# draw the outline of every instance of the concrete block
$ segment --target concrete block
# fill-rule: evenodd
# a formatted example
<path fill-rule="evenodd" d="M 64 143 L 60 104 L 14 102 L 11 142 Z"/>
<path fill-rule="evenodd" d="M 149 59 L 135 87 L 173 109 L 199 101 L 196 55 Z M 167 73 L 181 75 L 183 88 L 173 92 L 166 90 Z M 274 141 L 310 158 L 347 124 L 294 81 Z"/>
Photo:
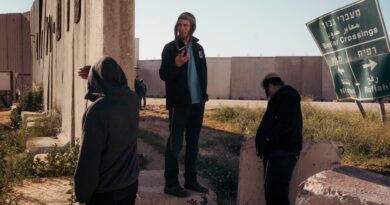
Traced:
<path fill-rule="evenodd" d="M 32 121 L 28 122 L 26 124 L 26 129 L 28 129 L 32 128 L 36 126 L 40 126 L 44 124 L 43 123 L 39 123 Z"/>
<path fill-rule="evenodd" d="M 34 155 L 42 153 L 46 153 L 50 151 L 55 145 L 59 146 L 60 144 L 59 140 L 51 137 L 34 137 L 27 139 L 26 145 L 26 149 L 27 153 Z"/>
<path fill-rule="evenodd" d="M 296 204 L 303 205 L 310 205 L 314 204 L 319 205 L 326 205 L 330 204 L 335 205 L 381 205 L 390 204 L 390 178 L 385 176 L 351 167 L 341 167 L 333 170 L 329 170 L 321 172 L 309 178 L 300 185 L 298 195 L 296 199 Z"/>
<path fill-rule="evenodd" d="M 68 149 L 70 144 L 70 138 L 67 137 L 65 133 L 61 133 L 56 137 L 34 137 L 27 139 L 26 146 L 26 150 L 27 152 L 32 154 L 33 155 L 41 154 L 49 152 L 56 144 L 57 148 L 57 149 L 61 150 Z"/>
<path fill-rule="evenodd" d="M 164 180 L 164 170 L 152 170 L 150 171 L 141 171 L 139 178 L 139 185 L 138 194 L 137 198 L 136 205 L 180 205 L 189 204 L 186 202 L 192 199 L 196 200 L 199 204 L 202 200 L 202 194 L 195 192 L 191 192 L 191 196 L 186 198 L 180 198 L 165 194 L 163 190 L 165 181 Z M 216 205 L 216 195 L 210 190 L 210 194 L 205 195 L 208 199 L 208 205 Z M 199 177 L 198 180 L 205 186 L 209 187 L 207 181 Z M 179 175 L 179 180 L 182 185 L 184 184 L 184 180 L 181 172 Z"/>
<path fill-rule="evenodd" d="M 340 167 L 341 163 L 343 149 L 341 144 L 333 142 L 308 140 L 303 143 L 303 148 L 298 162 L 296 165 L 290 185 L 290 190 L 289 197 L 292 204 L 294 203 L 298 186 L 302 181 L 315 174 L 324 170 Z M 237 202 L 238 205 L 255 204 L 265 205 L 264 191 L 263 186 L 264 182 L 263 175 L 263 169 L 262 160 L 256 156 L 255 138 L 251 137 L 242 146 L 240 154 L 239 180 Z"/>
<path fill-rule="evenodd" d="M 48 114 L 45 112 L 34 112 L 26 111 L 22 111 L 21 113 L 21 117 L 23 122 L 26 122 L 26 119 L 30 117 L 38 117 L 42 118 L 46 116 Z"/>

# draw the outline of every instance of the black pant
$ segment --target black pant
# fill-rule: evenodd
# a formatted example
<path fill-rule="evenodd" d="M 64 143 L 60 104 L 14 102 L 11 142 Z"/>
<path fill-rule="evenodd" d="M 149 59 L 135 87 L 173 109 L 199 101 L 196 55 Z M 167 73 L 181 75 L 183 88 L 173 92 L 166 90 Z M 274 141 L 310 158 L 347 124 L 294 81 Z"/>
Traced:
<path fill-rule="evenodd" d="M 143 94 L 140 98 L 140 108 L 142 104 L 141 102 L 143 101 L 143 107 L 146 108 L 146 96 L 144 95 Z"/>
<path fill-rule="evenodd" d="M 266 204 L 269 205 L 290 205 L 288 197 L 289 193 L 289 188 L 290 182 L 295 165 L 298 159 L 298 156 L 294 154 L 283 152 L 280 152 L 265 156 L 264 156 L 263 160 L 264 170 L 264 185 Z"/>
<path fill-rule="evenodd" d="M 204 102 L 199 104 L 194 104 L 186 108 L 173 108 L 169 110 L 169 125 L 170 135 L 166 144 L 165 161 L 165 172 L 164 174 L 166 182 L 166 186 L 170 187 L 179 185 L 178 176 L 179 172 L 178 157 L 182 148 L 184 133 L 185 132 L 186 145 L 185 166 L 185 170 L 184 177 L 187 182 L 192 182 L 196 181 L 197 172 L 196 169 L 196 161 L 198 153 L 198 144 L 200 132 L 202 126 L 204 113 Z"/>
<path fill-rule="evenodd" d="M 88 205 L 134 205 L 136 200 L 136 196 L 138 189 L 138 180 L 129 186 L 123 189 L 108 192 L 104 193 L 94 193 L 91 199 L 90 202 L 86 203 Z"/>

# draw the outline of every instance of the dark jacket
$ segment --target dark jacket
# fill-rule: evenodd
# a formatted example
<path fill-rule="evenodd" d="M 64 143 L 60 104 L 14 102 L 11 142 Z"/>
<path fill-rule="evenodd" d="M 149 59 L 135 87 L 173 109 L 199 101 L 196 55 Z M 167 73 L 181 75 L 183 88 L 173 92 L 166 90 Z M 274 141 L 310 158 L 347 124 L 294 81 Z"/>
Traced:
<path fill-rule="evenodd" d="M 277 151 L 283 151 L 299 155 L 302 148 L 302 118 L 300 102 L 301 99 L 299 94 L 295 89 L 290 86 L 284 86 L 279 89 L 269 101 L 264 115 L 257 131 L 256 138 L 257 155 L 260 156 L 271 154 Z"/>
<path fill-rule="evenodd" d="M 185 107 L 191 105 L 191 98 L 188 85 L 187 70 L 188 72 L 188 62 L 181 67 L 177 67 L 175 63 L 175 57 L 179 54 L 178 49 L 184 46 L 184 42 L 175 40 L 165 45 L 162 54 L 162 59 L 161 66 L 159 71 L 160 77 L 165 82 L 166 90 L 166 105 L 168 110 L 174 107 Z M 207 68 L 206 59 L 203 48 L 198 42 L 198 38 L 192 37 L 193 48 L 193 52 L 199 81 L 202 93 L 203 100 L 204 102 L 208 100 L 207 89 Z"/>
<path fill-rule="evenodd" d="M 79 159 L 74 178 L 75 182 L 75 187 L 76 201 L 81 202 L 88 202 L 94 193 L 103 193 L 128 187 L 135 182 L 138 178 L 139 171 L 137 157 L 137 140 L 139 116 L 139 101 L 137 96 L 128 87 L 126 78 L 123 72 L 117 63 L 112 58 L 104 57 L 93 67 L 88 77 L 88 93 L 85 98 L 95 102 L 85 111 L 82 122 L 82 141 Z"/>

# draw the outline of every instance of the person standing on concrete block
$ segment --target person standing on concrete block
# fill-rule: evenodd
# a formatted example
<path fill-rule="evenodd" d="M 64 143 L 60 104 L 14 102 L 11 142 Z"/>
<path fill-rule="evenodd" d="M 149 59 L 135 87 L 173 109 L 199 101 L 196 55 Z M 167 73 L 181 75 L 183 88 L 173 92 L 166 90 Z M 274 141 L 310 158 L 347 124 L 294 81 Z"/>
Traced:
<path fill-rule="evenodd" d="M 90 70 L 88 76 L 88 92 L 85 98 L 93 102 L 84 113 L 82 124 L 82 138 L 81 149 L 74 179 L 76 201 L 80 204 L 95 205 L 111 204 L 119 205 L 123 204 L 130 205 L 135 203 L 136 195 L 138 188 L 138 180 L 139 170 L 137 156 L 137 140 L 139 120 L 139 100 L 135 93 L 129 89 L 125 75 L 120 67 L 113 58 L 107 57 L 103 57 Z"/>
<path fill-rule="evenodd" d="M 208 99 L 207 90 L 207 69 L 206 60 L 203 48 L 198 42 L 199 40 L 193 36 L 196 26 L 196 20 L 193 14 L 185 12 L 179 16 L 174 29 L 175 39 L 166 45 L 162 52 L 162 59 L 161 66 L 159 71 L 160 77 L 165 82 L 166 88 L 166 105 L 169 112 L 169 127 L 170 135 L 166 144 L 165 161 L 165 187 L 164 192 L 179 197 L 186 197 L 191 194 L 185 189 L 188 189 L 203 193 L 208 193 L 208 189 L 198 183 L 197 179 L 196 162 L 198 151 L 198 144 L 200 132 L 202 126 L 204 113 L 205 103 Z M 184 179 L 185 177 L 184 189 L 180 186 L 178 178 L 179 171 L 178 158 L 183 143 L 184 133 L 186 142 L 185 168 Z"/>
<path fill-rule="evenodd" d="M 284 84 L 280 76 L 275 73 L 269 73 L 265 78 L 262 83 L 264 89 L 267 97 L 269 99 L 266 111 L 263 117 L 256 134 L 256 141 L 257 155 L 263 159 L 264 173 L 264 183 L 265 197 L 267 205 L 290 205 L 288 196 L 289 192 L 289 186 L 293 171 L 296 163 L 299 158 L 300 152 L 302 148 L 302 120 L 301 107 L 300 103 L 301 99 L 300 94 L 292 87 Z"/>

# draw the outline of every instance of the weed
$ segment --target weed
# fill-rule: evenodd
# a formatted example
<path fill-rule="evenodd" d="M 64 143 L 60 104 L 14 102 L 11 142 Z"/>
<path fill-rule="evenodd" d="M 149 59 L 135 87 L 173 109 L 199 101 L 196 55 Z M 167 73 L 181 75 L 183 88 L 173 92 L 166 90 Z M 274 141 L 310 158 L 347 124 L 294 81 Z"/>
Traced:
<path fill-rule="evenodd" d="M 34 170 L 34 175 L 40 177 L 50 177 L 69 176 L 73 176 L 77 163 L 80 146 L 81 145 L 77 144 L 70 149 L 63 151 L 64 150 L 59 150 L 57 146 L 55 145 L 50 152 L 49 152 L 44 160 L 37 158 L 34 162 L 33 166 Z"/>
<path fill-rule="evenodd" d="M 41 88 L 37 91 L 29 90 L 25 91 L 21 98 L 19 105 L 14 109 L 12 110 L 11 115 L 11 123 L 12 127 L 16 128 L 20 128 L 21 124 L 21 112 L 24 111 L 33 111 L 31 112 L 39 111 L 42 109 L 43 97 L 43 89 Z"/>
<path fill-rule="evenodd" d="M 236 197 L 238 180 L 238 157 L 232 157 L 228 155 L 221 153 L 214 153 L 213 155 L 199 156 L 198 165 L 200 171 L 202 175 L 210 180 L 210 182 L 214 188 L 216 194 L 219 200 L 228 200 Z"/>
<path fill-rule="evenodd" d="M 57 113 L 53 111 L 52 111 L 50 115 L 48 116 L 34 121 L 34 126 L 27 129 L 27 133 L 29 137 L 45 137 L 56 136 L 60 133 L 61 125 L 61 116 Z"/>
<path fill-rule="evenodd" d="M 346 163 L 359 165 L 383 174 L 390 172 L 389 163 L 390 165 L 390 124 L 382 124 L 377 114 L 371 113 L 367 113 L 368 117 L 363 120 L 359 113 L 343 112 L 335 112 L 317 109 L 306 103 L 302 103 L 303 125 L 303 134 L 304 138 L 308 138 L 339 141 L 344 145 L 345 150 L 345 159 Z M 229 123 L 236 127 L 237 130 L 243 130 L 243 125 L 248 128 L 248 135 L 254 136 L 265 109 L 249 109 L 237 107 L 238 108 L 223 108 L 213 111 L 212 118 L 223 123 Z"/>

